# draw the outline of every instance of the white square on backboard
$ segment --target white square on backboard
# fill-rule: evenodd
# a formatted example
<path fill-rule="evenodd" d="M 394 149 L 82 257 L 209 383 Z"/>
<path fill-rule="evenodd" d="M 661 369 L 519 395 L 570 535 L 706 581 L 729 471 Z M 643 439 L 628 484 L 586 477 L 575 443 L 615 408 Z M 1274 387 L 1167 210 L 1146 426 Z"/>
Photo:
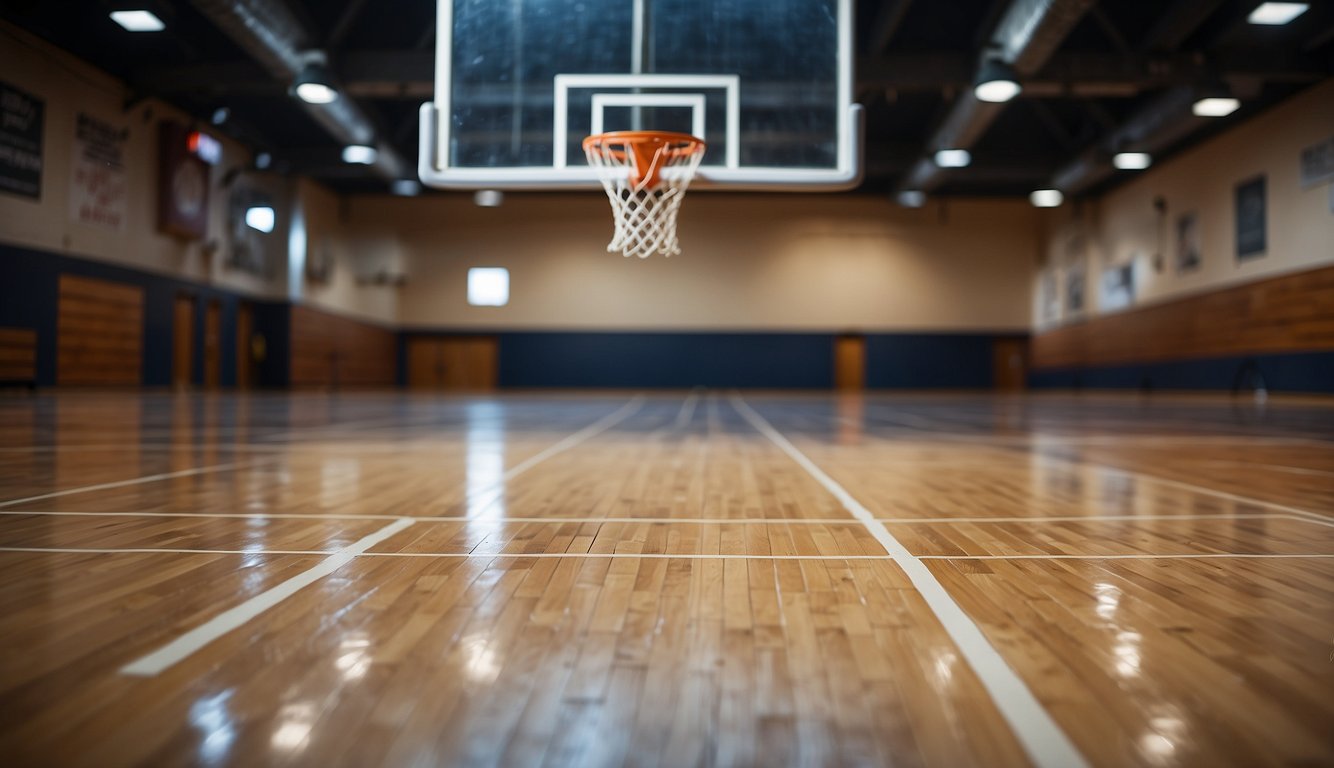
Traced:
<path fill-rule="evenodd" d="M 509 291 L 509 274 L 507 268 L 470 268 L 468 274 L 467 290 L 468 304 L 475 306 L 503 306 L 508 303 Z"/>

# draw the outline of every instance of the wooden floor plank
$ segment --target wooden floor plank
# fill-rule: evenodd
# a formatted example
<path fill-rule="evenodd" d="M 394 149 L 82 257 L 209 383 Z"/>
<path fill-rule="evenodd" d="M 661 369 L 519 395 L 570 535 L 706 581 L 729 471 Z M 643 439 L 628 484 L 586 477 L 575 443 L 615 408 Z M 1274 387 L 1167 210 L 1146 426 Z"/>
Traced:
<path fill-rule="evenodd" d="M 547 449 L 627 404 L 630 394 L 435 399 L 384 394 L 264 397 L 64 393 L 0 401 L 0 502 L 59 493 L 2 508 L 0 547 L 99 549 L 108 552 L 0 552 L 0 754 L 20 764 L 617 765 L 745 764 L 962 766 L 1030 764 L 1005 717 L 902 568 L 816 479 L 753 429 L 721 395 L 706 392 L 683 420 L 684 394 L 653 396 L 609 429 L 556 454 Z M 1270 403 L 1261 421 L 1222 401 L 1029 397 L 772 395 L 747 398 L 761 415 L 873 514 L 927 567 L 1093 765 L 1325 764 L 1334 760 L 1329 637 L 1334 637 L 1334 559 L 1241 559 L 1234 555 L 1334 555 L 1334 444 L 1334 409 L 1317 401 Z M 320 562 L 401 516 L 416 522 L 152 678 L 121 677 L 120 666 Z M 131 552 L 125 549 L 219 550 L 235 553 Z"/>

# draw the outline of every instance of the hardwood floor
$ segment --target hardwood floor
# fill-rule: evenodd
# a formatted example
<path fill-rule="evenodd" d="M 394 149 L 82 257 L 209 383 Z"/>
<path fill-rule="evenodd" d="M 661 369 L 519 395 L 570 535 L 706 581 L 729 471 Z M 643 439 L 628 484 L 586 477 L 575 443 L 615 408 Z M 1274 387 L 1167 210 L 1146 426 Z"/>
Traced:
<path fill-rule="evenodd" d="M 1163 396 L 832 396 L 696 394 L 579 393 L 446 398 L 404 394 L 201 395 L 64 393 L 0 398 L 0 750 L 5 765 L 973 765 L 1334 765 L 1334 403 Z"/>

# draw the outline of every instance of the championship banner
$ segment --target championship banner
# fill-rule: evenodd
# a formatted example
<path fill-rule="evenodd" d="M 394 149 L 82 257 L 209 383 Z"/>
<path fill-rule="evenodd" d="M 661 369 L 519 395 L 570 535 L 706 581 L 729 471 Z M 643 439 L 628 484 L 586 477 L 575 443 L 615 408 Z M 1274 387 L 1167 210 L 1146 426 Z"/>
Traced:
<path fill-rule="evenodd" d="M 124 161 L 124 144 L 128 134 L 128 130 L 79 112 L 76 117 L 76 133 L 74 142 L 70 206 L 72 220 L 80 223 L 99 226 L 120 231 L 125 228 L 127 212 L 127 177 Z"/>

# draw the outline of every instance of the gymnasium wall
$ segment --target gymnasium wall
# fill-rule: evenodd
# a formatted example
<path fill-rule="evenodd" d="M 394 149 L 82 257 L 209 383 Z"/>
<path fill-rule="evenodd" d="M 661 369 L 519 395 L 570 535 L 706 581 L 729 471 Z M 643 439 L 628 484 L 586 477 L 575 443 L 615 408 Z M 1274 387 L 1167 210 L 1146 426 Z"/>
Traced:
<path fill-rule="evenodd" d="M 502 387 L 670 387 L 707 386 L 827 388 L 833 384 L 833 342 L 840 332 L 866 335 L 868 387 L 985 388 L 992 385 L 992 336 L 1026 334 L 1030 284 L 1041 234 L 1038 213 L 1025 203 L 957 200 L 917 210 L 903 209 L 878 196 L 745 195 L 691 191 L 680 215 L 681 255 L 634 260 L 606 252 L 612 216 L 604 195 L 591 193 L 508 194 L 501 208 L 478 208 L 466 193 L 411 201 L 359 197 L 351 207 L 351 228 L 361 248 L 407 276 L 398 292 L 400 322 L 411 334 L 484 333 L 499 339 L 499 382 Z M 473 266 L 500 266 L 510 271 L 510 301 L 505 307 L 470 307 L 466 301 L 466 271 Z"/>
<path fill-rule="evenodd" d="M 220 310 L 220 380 L 225 387 L 236 383 L 237 315 L 241 301 L 253 303 L 256 332 L 265 338 L 268 354 L 257 366 L 261 385 L 284 386 L 291 381 L 290 302 L 305 303 L 337 315 L 340 326 L 358 338 L 371 337 L 395 316 L 393 291 L 364 289 L 352 278 L 338 198 L 314 182 L 248 171 L 227 179 L 228 172 L 249 166 L 251 158 L 247 149 L 213 130 L 223 147 L 223 160 L 210 170 L 207 236 L 201 241 L 188 241 L 157 231 L 159 123 L 166 118 L 190 124 L 189 116 L 154 99 L 135 102 L 122 82 L 13 26 L 0 22 L 0 79 L 44 102 L 41 191 L 38 199 L 0 192 L 0 326 L 6 338 L 33 339 L 15 350 L 7 340 L 3 355 L 32 361 L 5 373 L 4 380 L 33 378 L 40 384 L 168 386 L 172 378 L 173 301 L 181 293 L 197 298 L 193 381 L 203 383 L 204 317 L 208 303 L 217 302 Z M 81 113 L 124 130 L 124 219 L 114 226 L 80 223 L 72 203 L 76 118 Z M 231 212 L 232 195 L 265 195 L 276 211 L 276 227 L 268 234 L 238 226 Z M 80 298 L 61 291 L 71 280 L 94 279 L 111 294 L 136 298 L 121 315 L 78 304 Z M 304 270 L 307 249 L 330 253 L 336 262 L 329 282 L 313 283 Z M 240 243 L 256 252 L 267 268 L 256 273 L 229 266 L 229 256 Z M 392 336 L 370 358 L 380 361 L 395 348 Z M 373 379 L 392 381 L 393 360 Z M 343 364 L 363 368 L 362 357 L 345 357 Z M 302 238 L 290 237 L 299 222 Z"/>
<path fill-rule="evenodd" d="M 1035 276 L 1034 299 L 1033 383 L 1040 385 L 1134 386 L 1226 389 L 1258 369 L 1272 390 L 1334 391 L 1334 338 L 1328 331 L 1334 321 L 1328 266 L 1334 266 L 1334 191 L 1328 182 L 1304 188 L 1299 178 L 1300 151 L 1334 136 L 1334 82 L 1333 78 L 1155 167 L 1097 199 L 1057 210 L 1045 240 L 1045 262 Z M 1243 259 L 1236 254 L 1235 187 L 1261 175 L 1266 179 L 1266 250 Z M 1124 307 L 1102 289 L 1104 270 L 1128 265 L 1133 276 L 1134 300 Z M 1199 264 L 1191 269 L 1178 264 L 1181 219 L 1192 214 L 1197 224 Z M 1083 290 L 1086 308 L 1075 312 L 1068 304 L 1071 275 Z M 1155 198 L 1166 206 L 1161 214 L 1154 207 Z"/>
<path fill-rule="evenodd" d="M 286 270 L 276 269 L 269 277 L 227 268 L 223 256 L 232 247 L 233 237 L 226 215 L 229 189 L 222 184 L 227 169 L 250 164 L 249 152 L 222 136 L 223 161 L 210 170 L 208 235 L 205 241 L 188 242 L 157 231 L 158 124 L 165 118 L 190 124 L 187 115 L 158 100 L 144 100 L 125 108 L 132 95 L 120 81 L 17 28 L 0 22 L 0 79 L 44 101 L 43 166 L 40 200 L 0 193 L 0 241 L 42 251 L 72 255 L 269 298 L 280 298 L 286 291 Z M 118 227 L 80 223 L 73 217 L 71 199 L 76 120 L 79 112 L 127 131 L 123 146 L 126 189 L 125 219 Z M 291 194 L 287 180 L 275 175 L 254 175 L 240 183 L 272 196 L 278 220 L 274 233 L 253 238 L 253 243 L 272 263 L 286 263 L 285 228 Z"/>
<path fill-rule="evenodd" d="M 691 190 L 680 214 L 681 255 L 631 260 L 604 250 L 611 233 L 611 213 L 605 195 L 590 193 L 508 194 L 501 208 L 478 208 L 466 194 L 408 200 L 380 197 L 355 198 L 350 208 L 352 229 L 367 246 L 392 252 L 408 278 L 399 292 L 398 322 L 409 327 L 606 331 L 798 331 L 919 332 L 1026 331 L 1032 277 L 1039 244 L 1040 216 L 1027 202 L 956 200 L 911 211 L 876 196 L 711 193 Z M 466 302 L 466 271 L 473 266 L 500 266 L 510 270 L 510 302 L 504 307 L 470 307 Z"/>

